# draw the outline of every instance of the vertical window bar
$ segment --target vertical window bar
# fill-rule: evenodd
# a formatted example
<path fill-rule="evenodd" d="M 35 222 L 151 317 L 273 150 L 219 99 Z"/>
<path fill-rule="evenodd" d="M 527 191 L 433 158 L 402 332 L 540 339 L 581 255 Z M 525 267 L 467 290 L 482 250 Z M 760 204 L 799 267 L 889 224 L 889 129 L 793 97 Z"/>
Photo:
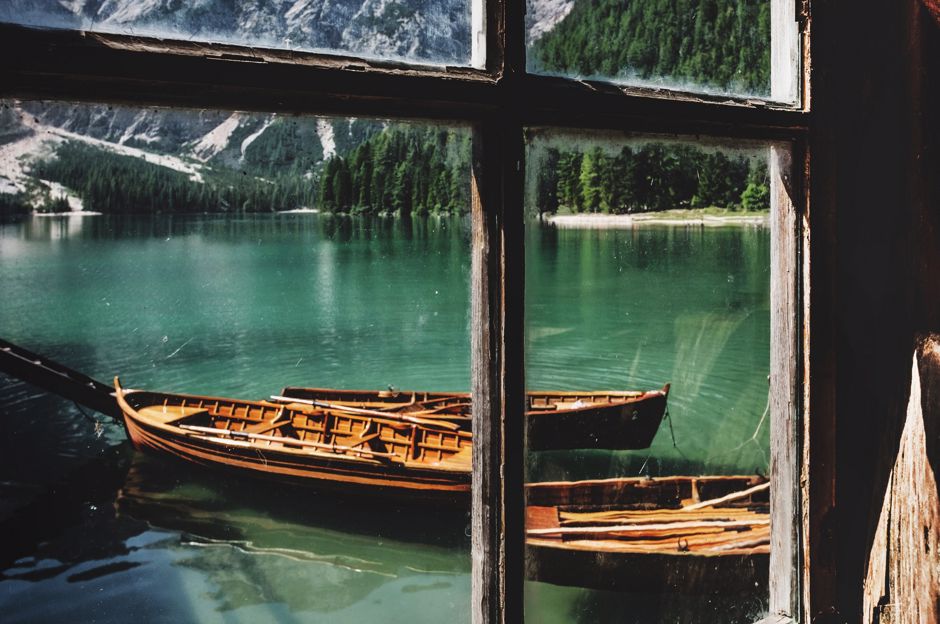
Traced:
<path fill-rule="evenodd" d="M 503 512 L 501 485 L 503 406 L 501 375 L 503 368 L 502 334 L 503 310 L 501 279 L 501 205 L 499 189 L 499 152 L 495 147 L 492 127 L 482 125 L 473 128 L 471 174 L 471 378 L 473 443 L 472 452 L 471 519 L 472 594 L 471 599 L 471 615 L 473 624 L 481 624 L 499 621 L 504 580 L 500 535 Z"/>
<path fill-rule="evenodd" d="M 522 129 L 515 121 L 502 117 L 487 120 L 474 128 L 472 170 L 472 320 L 471 333 L 473 413 L 472 550 L 472 620 L 474 624 L 516 622 L 522 619 L 524 564 L 523 441 L 524 393 L 523 287 L 524 269 L 522 191 Z"/>
<path fill-rule="evenodd" d="M 798 104 L 800 100 L 800 60 L 801 56 L 799 28 L 796 12 L 796 0 L 771 0 L 771 99 L 775 101 Z"/>
<path fill-rule="evenodd" d="M 523 621 L 524 548 L 524 325 L 523 168 L 524 138 L 520 121 L 512 112 L 516 102 L 516 86 L 525 69 L 525 2 L 510 0 L 486 0 L 486 66 L 501 79 L 505 107 L 498 116 L 486 119 L 474 128 L 472 170 L 472 318 L 473 468 L 471 526 L 472 534 L 472 623 L 479 624 L 519 622 Z"/>
<path fill-rule="evenodd" d="M 471 4 L 471 53 L 470 66 L 476 69 L 486 69 L 490 55 L 488 54 L 487 45 L 488 40 L 487 33 L 487 23 L 488 17 L 487 4 L 486 0 L 470 0 Z"/>
<path fill-rule="evenodd" d="M 800 436 L 799 420 L 800 408 L 800 364 L 799 353 L 800 321 L 797 286 L 801 275 L 798 256 L 799 222 L 792 198 L 797 196 L 794 186 L 792 147 L 788 145 L 774 145 L 770 150 L 771 216 L 771 353 L 770 406 L 771 543 L 769 569 L 770 614 L 795 617 L 799 614 L 800 526 L 799 486 Z"/>
<path fill-rule="evenodd" d="M 801 458 L 799 419 L 801 408 L 799 351 L 800 321 L 797 285 L 801 275 L 798 257 L 799 225 L 794 204 L 794 174 L 793 145 L 774 145 L 770 150 L 771 216 L 771 318 L 770 442 L 771 446 L 771 537 L 769 587 L 769 609 L 771 614 L 794 617 L 799 615 L 800 525 L 799 468 Z M 771 0 L 771 99 L 796 104 L 800 102 L 801 50 L 796 0 Z"/>

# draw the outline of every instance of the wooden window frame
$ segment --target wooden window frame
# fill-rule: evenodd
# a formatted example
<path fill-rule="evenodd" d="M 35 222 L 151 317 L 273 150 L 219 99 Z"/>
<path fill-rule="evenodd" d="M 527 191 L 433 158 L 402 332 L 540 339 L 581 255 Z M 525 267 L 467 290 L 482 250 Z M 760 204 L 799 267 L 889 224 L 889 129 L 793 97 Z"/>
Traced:
<path fill-rule="evenodd" d="M 819 483 L 809 492 L 809 372 L 809 161 L 811 133 L 809 44 L 801 47 L 801 103 L 791 106 L 749 98 L 711 96 L 528 74 L 525 65 L 525 8 L 523 0 L 473 0 L 485 4 L 486 68 L 442 67 L 365 60 L 353 57 L 123 35 L 0 25 L 0 53 L 6 61 L 0 72 L 0 97 L 109 102 L 120 104 L 467 122 L 473 129 L 472 188 L 472 306 L 471 343 L 474 441 L 472 503 L 472 621 L 476 624 L 522 622 L 525 569 L 523 484 L 524 338 L 523 298 L 525 269 L 523 247 L 524 127 L 535 126 L 622 131 L 757 141 L 778 145 L 771 160 L 772 197 L 771 362 L 773 516 L 769 623 L 809 621 L 811 568 L 808 558 L 815 519 L 821 514 L 809 501 L 831 498 L 832 484 Z M 774 0 L 774 10 L 798 16 L 801 37 L 808 37 L 810 25 L 808 1 L 787 5 L 790 0 Z M 821 592 L 813 600 L 827 601 L 825 586 Z"/>

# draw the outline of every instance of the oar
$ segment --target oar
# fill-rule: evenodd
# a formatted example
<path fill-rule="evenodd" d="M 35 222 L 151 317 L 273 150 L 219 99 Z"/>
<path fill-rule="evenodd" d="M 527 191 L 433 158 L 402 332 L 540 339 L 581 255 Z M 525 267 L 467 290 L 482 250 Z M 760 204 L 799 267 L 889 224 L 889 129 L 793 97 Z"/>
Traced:
<path fill-rule="evenodd" d="M 537 529 L 529 529 L 525 532 L 529 535 L 551 535 L 555 534 L 568 535 L 592 535 L 616 533 L 650 533 L 658 531 L 670 531 L 690 529 L 715 528 L 729 529 L 752 528 L 770 524 L 770 519 L 765 519 L 700 521 L 678 522 L 662 522 L 650 524 L 627 524 L 616 526 L 594 527 L 564 527 Z"/>
<path fill-rule="evenodd" d="M 360 448 L 356 446 L 335 445 L 279 436 L 275 436 L 223 429 L 190 425 L 180 425 L 180 428 L 186 430 L 201 434 L 210 434 L 214 436 L 219 436 L 233 438 L 243 438 L 281 443 L 286 445 L 312 447 L 340 451 L 350 451 L 380 457 L 397 457 L 394 453 L 379 452 L 366 448 Z"/>
<path fill-rule="evenodd" d="M 412 400 L 407 403 L 387 403 L 355 401 L 333 403 L 323 402 L 329 404 L 334 409 L 349 411 L 356 409 L 367 409 L 386 414 L 390 413 L 405 414 L 415 417 L 425 417 L 433 414 L 436 419 L 459 420 L 470 420 L 470 417 L 460 413 L 448 414 L 440 413 L 447 410 L 467 408 L 471 406 L 469 397 L 461 397 L 457 395 L 453 395 L 418 401 L 412 393 Z M 277 399 L 295 401 L 313 401 L 315 405 L 317 400 L 301 399 L 297 397 L 279 396 Z M 445 405 L 436 405 L 448 401 L 457 401 L 456 403 Z"/>
<path fill-rule="evenodd" d="M 704 501 L 681 508 L 681 511 L 688 512 L 744 498 L 767 489 L 771 486 L 769 481 L 745 490 L 733 493 L 714 499 Z"/>
<path fill-rule="evenodd" d="M 308 405 L 325 409 L 387 419 L 400 420 L 422 425 L 447 429 L 453 431 L 460 431 L 460 425 L 442 420 L 434 420 L 393 412 L 385 412 L 335 404 L 327 402 L 272 395 L 270 399 L 280 402 Z"/>

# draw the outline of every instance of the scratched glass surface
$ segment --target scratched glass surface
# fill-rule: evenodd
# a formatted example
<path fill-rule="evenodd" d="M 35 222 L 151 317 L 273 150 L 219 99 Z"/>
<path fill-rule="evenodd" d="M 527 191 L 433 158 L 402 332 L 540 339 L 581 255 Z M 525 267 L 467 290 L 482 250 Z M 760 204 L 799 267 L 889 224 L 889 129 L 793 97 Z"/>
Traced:
<path fill-rule="evenodd" d="M 753 622 L 767 610 L 768 507 L 766 482 L 769 466 L 770 257 L 768 147 L 711 145 L 658 137 L 631 136 L 620 139 L 532 129 L 526 155 L 526 378 L 529 391 L 570 391 L 531 405 L 527 426 L 527 549 L 526 618 L 532 622 Z M 682 508 L 758 487 L 758 492 L 720 507 L 699 510 Z M 570 429 L 552 430 L 560 417 L 581 423 L 577 444 Z M 713 546 L 721 556 L 698 556 Z M 610 406 L 619 401 L 634 401 L 615 411 Z M 611 392 L 651 393 L 639 397 Z"/>
<path fill-rule="evenodd" d="M 720 94 L 766 97 L 771 93 L 771 0 L 636 0 L 629 2 L 614 0 L 527 0 L 527 69 L 535 73 L 573 77 L 586 80 L 596 79 L 643 87 Z"/>
<path fill-rule="evenodd" d="M 288 385 L 369 389 L 468 390 L 469 382 L 469 134 L 461 129 L 378 122 L 6 101 L 0 114 L 0 336 L 108 383 L 117 374 L 127 387 L 262 400 Z M 470 618 L 469 511 L 318 492 L 214 472 L 203 467 L 131 449 L 121 424 L 0 373 L 0 415 L 7 428 L 0 440 L 0 520 L 9 539 L 0 540 L 0 611 L 4 622 L 127 621 L 128 615 L 145 622 L 440 622 L 442 612 L 457 623 Z M 419 173 L 435 180 L 434 190 L 414 184 Z"/>
<path fill-rule="evenodd" d="M 471 61 L 471 4 L 466 0 L 393 0 L 380 2 L 371 0 L 266 0 L 258 2 L 232 2 L 228 0 L 202 0 L 198 2 L 160 2 L 136 0 L 108 0 L 104 2 L 41 0 L 5 0 L 0 5 L 0 21 L 47 28 L 77 29 L 94 32 L 124 34 L 292 50 L 349 55 L 375 59 L 387 59 L 444 65 L 468 65 Z M 244 53 L 252 57 L 251 49 Z"/>

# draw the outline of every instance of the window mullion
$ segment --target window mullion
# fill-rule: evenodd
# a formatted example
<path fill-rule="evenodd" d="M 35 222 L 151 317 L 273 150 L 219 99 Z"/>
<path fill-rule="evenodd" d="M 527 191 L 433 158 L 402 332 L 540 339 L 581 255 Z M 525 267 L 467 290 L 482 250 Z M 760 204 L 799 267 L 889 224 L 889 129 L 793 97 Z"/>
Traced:
<path fill-rule="evenodd" d="M 771 494 L 771 537 L 769 587 L 770 614 L 798 617 L 800 604 L 799 573 L 801 557 L 800 540 L 801 533 L 799 483 L 801 447 L 800 440 L 801 390 L 800 342 L 801 330 L 799 298 L 800 266 L 800 222 L 795 205 L 802 187 L 794 173 L 794 147 L 790 145 L 775 145 L 770 148 L 771 232 L 771 279 L 770 402 L 769 406 L 771 458 L 770 462 Z"/>
<path fill-rule="evenodd" d="M 476 624 L 521 621 L 524 554 L 523 457 L 524 374 L 523 369 L 523 320 L 524 256 L 522 244 L 523 213 L 521 209 L 523 137 L 521 125 L 503 117 L 485 121 L 474 128 L 472 172 L 472 316 L 471 331 L 473 414 L 472 551 L 472 621 Z"/>

